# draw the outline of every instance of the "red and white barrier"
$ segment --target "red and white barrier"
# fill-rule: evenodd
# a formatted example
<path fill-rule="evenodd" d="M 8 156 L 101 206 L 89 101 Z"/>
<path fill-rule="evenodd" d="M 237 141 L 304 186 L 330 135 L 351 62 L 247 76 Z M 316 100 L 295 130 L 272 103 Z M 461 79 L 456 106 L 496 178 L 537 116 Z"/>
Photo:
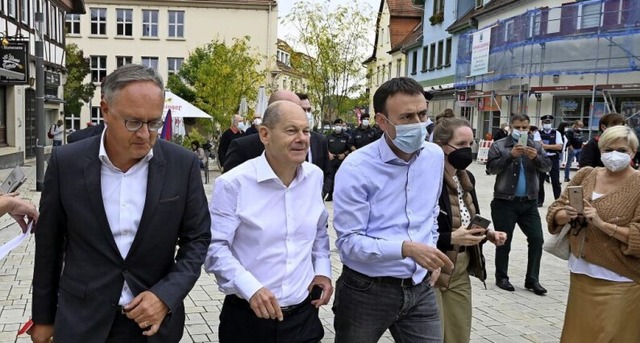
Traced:
<path fill-rule="evenodd" d="M 487 162 L 489 150 L 494 141 L 492 140 L 480 140 L 478 149 L 477 158 L 476 162 L 479 163 L 483 164 Z"/>

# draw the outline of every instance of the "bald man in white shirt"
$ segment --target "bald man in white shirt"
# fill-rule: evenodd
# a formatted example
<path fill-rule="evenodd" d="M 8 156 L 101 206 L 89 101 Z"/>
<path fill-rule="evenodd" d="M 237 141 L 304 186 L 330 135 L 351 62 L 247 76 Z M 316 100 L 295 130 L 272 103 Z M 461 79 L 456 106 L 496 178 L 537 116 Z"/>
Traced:
<path fill-rule="evenodd" d="M 325 333 L 318 317 L 318 308 L 328 303 L 333 292 L 327 226 L 328 215 L 322 200 L 323 171 L 305 160 L 309 146 L 310 127 L 301 106 L 288 101 L 276 101 L 267 107 L 259 133 L 266 150 L 262 155 L 246 162 L 216 179 L 210 210 L 212 222 L 212 240 L 205 263 L 205 269 L 216 276 L 221 291 L 226 294 L 220 317 L 219 339 L 221 343 L 230 342 L 236 343 L 253 342 L 276 343 L 319 342 Z"/>

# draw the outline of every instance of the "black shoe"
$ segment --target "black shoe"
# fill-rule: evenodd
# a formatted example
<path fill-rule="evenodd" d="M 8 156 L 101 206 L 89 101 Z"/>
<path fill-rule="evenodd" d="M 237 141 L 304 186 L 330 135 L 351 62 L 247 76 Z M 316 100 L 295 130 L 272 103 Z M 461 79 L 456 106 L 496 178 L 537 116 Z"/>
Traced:
<path fill-rule="evenodd" d="M 570 179 L 569 178 L 565 178 L 564 181 L 565 182 L 570 182 Z"/>
<path fill-rule="evenodd" d="M 532 291 L 537 295 L 543 295 L 547 293 L 547 290 L 543 287 L 537 282 L 533 283 L 530 284 L 526 283 L 525 284 L 525 288 Z"/>
<path fill-rule="evenodd" d="M 503 278 L 505 279 L 497 280 L 496 281 L 496 285 L 500 288 L 504 290 L 512 292 L 516 290 L 515 289 L 513 285 L 511 284 L 507 278 Z"/>
<path fill-rule="evenodd" d="M 538 207 L 540 208 L 544 206 L 543 205 L 542 203 L 538 203 L 537 206 Z"/>

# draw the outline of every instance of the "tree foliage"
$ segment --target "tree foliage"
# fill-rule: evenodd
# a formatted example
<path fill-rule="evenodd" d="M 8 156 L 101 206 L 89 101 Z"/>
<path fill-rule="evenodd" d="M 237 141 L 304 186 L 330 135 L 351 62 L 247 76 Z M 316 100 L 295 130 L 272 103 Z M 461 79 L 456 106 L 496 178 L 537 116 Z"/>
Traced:
<path fill-rule="evenodd" d="M 89 58 L 85 58 L 82 50 L 77 45 L 72 43 L 65 46 L 66 57 L 65 66 L 67 70 L 67 80 L 64 89 L 64 99 L 65 103 L 64 108 L 65 116 L 73 114 L 77 115 L 81 112 L 82 106 L 90 101 L 94 94 L 96 88 L 93 82 L 86 83 L 82 83 L 85 78 L 91 71 Z"/>
<path fill-rule="evenodd" d="M 233 43 L 230 45 L 218 39 L 194 50 L 183 64 L 177 75 L 171 76 L 168 81 L 168 88 L 177 95 L 192 103 L 213 117 L 214 124 L 218 124 L 224 127 L 230 124 L 232 115 L 236 112 L 243 96 L 250 102 L 256 99 L 259 86 L 264 82 L 265 72 L 258 69 L 264 58 L 250 48 L 249 42 L 251 37 L 247 37 L 233 39 Z M 211 129 L 215 126 L 210 124 Z"/>
<path fill-rule="evenodd" d="M 296 49 L 304 52 L 307 56 L 292 61 L 293 67 L 305 74 L 308 82 L 308 90 L 312 99 L 321 112 L 325 121 L 330 121 L 337 115 L 341 113 L 349 113 L 353 108 L 347 100 L 351 97 L 359 97 L 364 90 L 366 82 L 366 70 L 361 64 L 366 58 L 365 54 L 370 51 L 371 44 L 368 36 L 373 29 L 373 11 L 368 5 L 354 1 L 349 4 L 332 7 L 329 1 L 321 3 L 308 1 L 301 1 L 296 4 L 291 13 L 284 18 L 283 23 L 292 25 L 297 32 L 297 37 L 290 37 L 295 43 Z"/>

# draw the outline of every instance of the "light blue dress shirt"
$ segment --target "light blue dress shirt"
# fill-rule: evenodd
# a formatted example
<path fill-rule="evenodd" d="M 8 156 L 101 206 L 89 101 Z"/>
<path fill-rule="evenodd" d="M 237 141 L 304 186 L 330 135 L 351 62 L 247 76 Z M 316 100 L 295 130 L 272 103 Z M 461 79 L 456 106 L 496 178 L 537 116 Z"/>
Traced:
<path fill-rule="evenodd" d="M 333 198 L 334 204 L 334 217 L 333 224 L 338 236 L 336 243 L 343 264 L 354 270 L 372 277 L 381 276 L 388 276 L 400 278 L 411 278 L 416 282 L 422 282 L 428 271 L 409 258 L 402 258 L 402 245 L 405 240 L 423 243 L 435 247 L 438 236 L 437 218 L 439 213 L 438 201 L 443 181 L 444 155 L 440 147 L 432 143 L 425 142 L 423 146 L 408 163 L 394 155 L 384 137 L 356 151 L 347 157 L 336 174 Z"/>

